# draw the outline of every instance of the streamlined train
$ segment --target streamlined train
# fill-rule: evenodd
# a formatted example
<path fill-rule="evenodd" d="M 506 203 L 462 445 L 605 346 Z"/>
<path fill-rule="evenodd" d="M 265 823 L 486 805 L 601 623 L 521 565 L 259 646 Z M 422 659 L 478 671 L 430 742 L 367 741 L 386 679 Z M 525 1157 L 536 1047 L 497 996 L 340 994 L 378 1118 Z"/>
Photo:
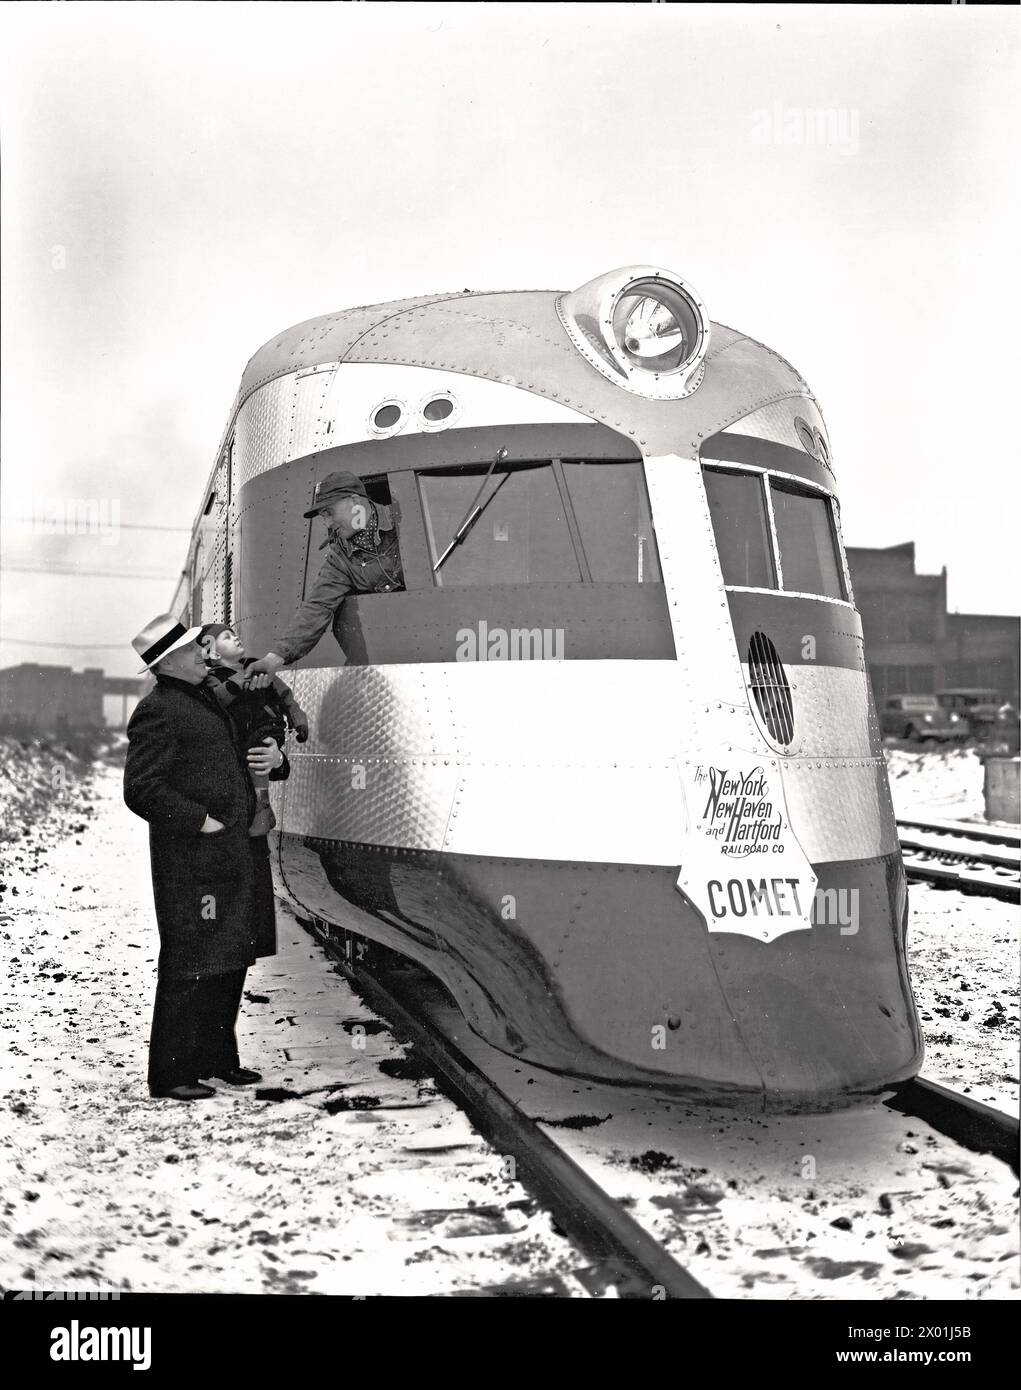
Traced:
<path fill-rule="evenodd" d="M 694 288 L 664 268 L 637 264 L 602 275 L 572 291 L 453 292 L 349 309 L 304 322 L 273 337 L 248 363 L 203 497 L 174 610 L 183 622 L 233 623 L 251 655 L 267 652 L 310 587 L 323 560 L 323 522 L 306 518 L 322 479 L 342 468 L 395 516 L 404 584 L 346 598 L 315 647 L 283 673 L 310 718 L 310 740 L 289 746 L 291 778 L 274 786 L 276 887 L 295 911 L 412 957 L 443 983 L 473 1029 L 498 1049 L 559 1073 L 756 1108 L 797 1109 L 843 1104 L 914 1076 L 923 1048 L 906 965 L 907 894 L 883 754 L 841 534 L 830 445 L 821 411 L 802 376 L 772 349 L 711 319 Z"/>

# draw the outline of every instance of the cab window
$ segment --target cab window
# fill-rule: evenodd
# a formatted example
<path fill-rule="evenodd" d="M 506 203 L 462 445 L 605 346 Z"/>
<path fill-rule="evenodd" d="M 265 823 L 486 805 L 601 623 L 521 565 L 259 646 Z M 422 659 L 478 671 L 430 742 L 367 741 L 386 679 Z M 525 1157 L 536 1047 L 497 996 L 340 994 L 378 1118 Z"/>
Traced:
<path fill-rule="evenodd" d="M 829 499 L 772 478 L 770 484 L 783 589 L 844 600 L 846 595 L 836 544 Z"/>
<path fill-rule="evenodd" d="M 731 472 L 707 467 L 703 473 L 714 532 L 725 584 L 743 587 L 775 589 L 777 585 L 771 550 L 761 475 L 757 473 Z"/>
<path fill-rule="evenodd" d="M 550 462 L 494 469 L 486 480 L 487 467 L 473 466 L 418 474 L 432 564 L 436 566 L 450 546 L 460 525 L 474 513 L 475 521 L 462 528 L 462 538 L 433 573 L 438 586 L 500 585 L 580 581 L 581 575 L 565 512 Z"/>
<path fill-rule="evenodd" d="M 596 582 L 661 582 L 660 565 L 643 471 L 639 462 L 578 462 L 563 460 L 563 472 L 592 580 Z"/>

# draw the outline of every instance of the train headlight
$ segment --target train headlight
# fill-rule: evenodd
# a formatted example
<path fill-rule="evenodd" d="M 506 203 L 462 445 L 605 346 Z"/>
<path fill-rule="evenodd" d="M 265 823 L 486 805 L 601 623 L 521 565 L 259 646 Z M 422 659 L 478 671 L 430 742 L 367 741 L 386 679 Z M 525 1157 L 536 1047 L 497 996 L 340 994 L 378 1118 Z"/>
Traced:
<path fill-rule="evenodd" d="M 599 372 L 625 389 L 651 399 L 680 399 L 695 391 L 703 378 L 710 336 L 710 321 L 698 294 L 674 274 L 654 267 L 634 266 L 613 271 L 557 299 L 557 312 L 574 345 Z"/>

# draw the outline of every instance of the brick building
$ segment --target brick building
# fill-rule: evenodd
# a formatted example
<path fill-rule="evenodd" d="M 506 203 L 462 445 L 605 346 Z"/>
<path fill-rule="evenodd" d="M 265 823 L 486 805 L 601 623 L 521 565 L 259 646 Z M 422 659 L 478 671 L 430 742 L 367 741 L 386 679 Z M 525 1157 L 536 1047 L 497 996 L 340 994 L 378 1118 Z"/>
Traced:
<path fill-rule="evenodd" d="M 56 733 L 62 728 L 102 728 L 109 722 L 126 723 L 128 698 L 140 694 L 142 681 L 107 677 L 101 668 L 86 668 L 78 673 L 69 667 L 23 663 L 0 671 L 0 721 L 20 723 L 44 733 Z M 104 697 L 121 696 L 121 719 L 106 720 L 104 708 Z"/>
<path fill-rule="evenodd" d="M 1021 619 L 1009 616 L 947 613 L 946 603 L 947 579 L 945 566 L 938 575 L 916 574 L 914 542 L 883 549 L 848 548 L 847 552 L 856 604 L 862 617 L 867 662 L 877 705 L 893 694 L 928 693 L 940 688 L 962 686 L 990 687 L 998 690 L 1003 698 L 1018 702 L 1021 653 Z"/>

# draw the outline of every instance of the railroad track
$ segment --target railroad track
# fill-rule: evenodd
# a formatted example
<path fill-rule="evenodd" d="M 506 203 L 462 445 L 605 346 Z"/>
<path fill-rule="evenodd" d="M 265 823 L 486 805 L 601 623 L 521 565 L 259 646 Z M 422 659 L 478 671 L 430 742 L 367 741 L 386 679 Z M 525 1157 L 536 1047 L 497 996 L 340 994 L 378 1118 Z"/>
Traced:
<path fill-rule="evenodd" d="M 905 870 L 909 878 L 1016 903 L 1021 899 L 1021 836 L 1013 830 L 968 825 L 954 822 L 898 819 L 897 823 Z"/>
<path fill-rule="evenodd" d="M 818 1148 L 820 1163 L 844 1152 L 863 1123 L 884 1151 L 913 1154 L 925 1143 L 930 1166 L 961 1174 L 960 1148 L 985 1159 L 988 1192 L 979 1204 L 986 1212 L 1001 1204 L 1012 1211 L 1014 1185 L 1007 1166 L 1017 1172 L 1018 1121 L 920 1077 L 864 1106 L 821 1116 L 765 1118 L 702 1112 L 681 1101 L 633 1093 L 544 1072 L 496 1052 L 470 1031 L 451 999 L 431 976 L 414 964 L 326 924 L 299 919 L 333 959 L 365 1003 L 390 1024 L 399 1041 L 412 1043 L 435 1074 L 436 1081 L 499 1153 L 514 1155 L 520 1180 L 549 1211 L 560 1228 L 592 1263 L 594 1293 L 612 1286 L 620 1297 L 692 1299 L 744 1295 L 741 1284 L 722 1287 L 709 1263 L 709 1238 L 722 1199 L 739 1182 L 718 1179 L 739 1149 L 747 1166 L 749 1145 L 761 1144 L 760 1129 L 776 1129 L 781 1145 Z M 741 1274 L 744 1289 L 789 1276 L 760 1268 L 765 1260 L 788 1254 L 783 1248 L 755 1251 L 764 1259 Z M 816 1262 L 822 1279 L 831 1278 L 824 1254 Z M 955 1225 L 953 1217 L 933 1224 Z M 961 1178 L 939 1180 L 948 1187 Z"/>

